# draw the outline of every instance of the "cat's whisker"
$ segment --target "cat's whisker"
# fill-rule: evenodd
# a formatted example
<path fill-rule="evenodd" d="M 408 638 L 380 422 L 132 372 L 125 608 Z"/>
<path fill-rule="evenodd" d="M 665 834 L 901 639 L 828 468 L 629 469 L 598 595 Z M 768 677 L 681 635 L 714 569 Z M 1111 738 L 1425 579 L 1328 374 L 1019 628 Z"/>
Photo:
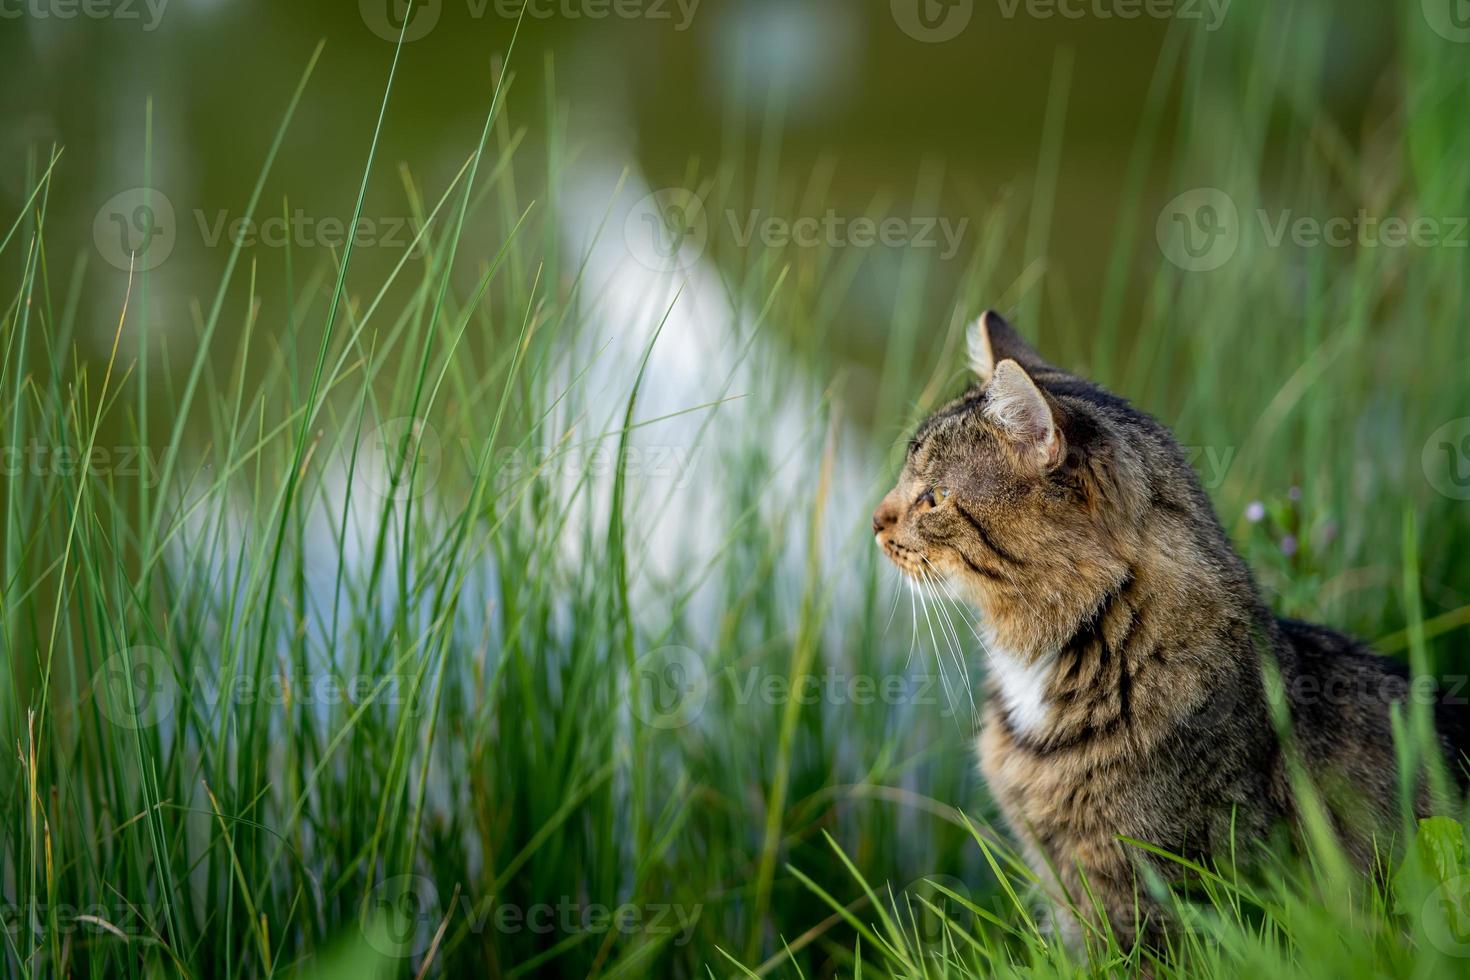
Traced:
<path fill-rule="evenodd" d="M 971 620 L 966 610 L 966 605 L 955 593 L 951 585 L 944 576 L 940 576 L 938 580 L 940 585 L 944 590 L 953 606 L 977 641 L 988 660 L 993 658 L 989 645 L 981 634 L 975 622 Z"/>
<path fill-rule="evenodd" d="M 923 591 L 923 577 L 915 577 L 920 603 L 931 638 L 935 648 L 936 665 L 938 668 L 941 684 L 945 692 L 952 711 L 956 702 L 946 674 L 942 657 L 939 651 L 939 646 L 928 607 L 928 598 L 927 593 Z"/>
<path fill-rule="evenodd" d="M 980 646 L 987 659 L 993 659 L 991 652 L 988 645 L 975 624 L 969 617 L 965 605 L 954 592 L 946 577 L 935 569 L 933 577 Z M 924 561 L 933 568 L 926 557 Z"/>
<path fill-rule="evenodd" d="M 951 646 L 957 666 L 961 670 L 967 691 L 971 688 L 968 671 L 965 665 L 966 660 L 963 642 L 954 623 L 950 611 L 945 606 L 942 597 L 938 595 L 937 586 L 931 585 L 931 589 L 935 592 L 937 610 L 942 620 L 942 625 L 947 627 Z M 973 694 L 971 698 L 973 703 Z"/>
<path fill-rule="evenodd" d="M 941 632 L 947 621 L 951 627 L 952 623 L 944 613 L 942 599 L 935 585 L 938 574 L 926 557 L 920 556 L 920 559 L 926 567 L 919 570 L 919 580 L 924 591 L 935 603 L 941 616 Z M 952 650 L 956 649 L 953 644 L 949 644 Z M 950 635 L 946 633 L 947 641 Z"/>
<path fill-rule="evenodd" d="M 944 648 L 940 648 L 936 639 L 936 660 L 939 666 L 942 678 L 947 678 L 944 658 L 946 651 L 954 663 L 966 688 L 968 699 L 974 709 L 973 693 L 969 689 L 968 673 L 964 666 L 963 657 L 957 648 L 947 627 L 947 622 L 942 608 L 936 608 L 935 616 L 938 620 L 940 633 L 946 640 Z M 932 586 L 932 577 L 927 572 L 923 574 L 922 581 L 926 594 L 935 601 L 935 606 L 939 606 L 938 598 Z M 956 711 L 958 706 L 954 687 L 947 686 L 951 711 Z"/>
<path fill-rule="evenodd" d="M 914 653 L 918 645 L 918 616 L 915 597 L 916 589 L 910 587 L 909 591 L 911 602 L 911 644 L 905 662 L 905 670 L 911 665 Z M 902 580 L 899 585 L 902 587 Z"/>
<path fill-rule="evenodd" d="M 965 688 L 972 710 L 972 722 L 978 718 L 978 708 L 975 703 L 968 670 L 962 650 L 962 644 L 957 630 L 938 592 L 938 587 L 934 584 L 935 576 L 926 573 L 929 587 L 936 600 L 937 613 L 940 619 L 941 631 L 945 631 L 947 626 L 946 638 L 950 651 Z"/>
<path fill-rule="evenodd" d="M 891 627 L 898 607 L 902 586 L 902 574 L 894 567 L 891 574 L 894 576 L 895 585 L 893 601 L 888 618 L 883 631 L 886 636 Z"/>

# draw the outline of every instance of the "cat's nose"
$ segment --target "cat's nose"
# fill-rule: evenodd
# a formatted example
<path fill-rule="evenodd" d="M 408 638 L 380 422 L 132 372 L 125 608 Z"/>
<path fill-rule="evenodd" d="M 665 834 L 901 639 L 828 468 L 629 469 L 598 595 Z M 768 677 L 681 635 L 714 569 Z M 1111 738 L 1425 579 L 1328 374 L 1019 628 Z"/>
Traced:
<path fill-rule="evenodd" d="M 879 534 L 896 524 L 898 517 L 898 512 L 896 507 L 886 501 L 875 510 L 872 519 L 873 534 Z"/>

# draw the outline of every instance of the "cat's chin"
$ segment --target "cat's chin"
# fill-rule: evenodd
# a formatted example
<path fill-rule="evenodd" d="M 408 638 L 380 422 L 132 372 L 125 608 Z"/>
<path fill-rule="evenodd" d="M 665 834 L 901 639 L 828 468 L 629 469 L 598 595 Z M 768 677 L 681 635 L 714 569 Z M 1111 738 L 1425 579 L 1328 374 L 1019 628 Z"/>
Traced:
<path fill-rule="evenodd" d="M 885 557 L 909 579 L 915 582 L 925 579 L 925 557 L 922 553 L 899 544 L 890 540 L 881 544 L 880 547 Z"/>

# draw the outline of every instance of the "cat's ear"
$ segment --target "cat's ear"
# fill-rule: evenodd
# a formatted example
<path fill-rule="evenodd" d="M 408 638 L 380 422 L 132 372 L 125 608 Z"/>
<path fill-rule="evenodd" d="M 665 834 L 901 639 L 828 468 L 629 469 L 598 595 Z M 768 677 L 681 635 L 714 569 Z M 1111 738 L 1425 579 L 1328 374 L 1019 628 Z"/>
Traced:
<path fill-rule="evenodd" d="M 1044 469 L 1050 470 L 1060 463 L 1064 454 L 1064 437 L 1059 426 L 1053 404 L 1020 364 L 1015 359 L 1005 359 L 996 365 L 985 391 L 984 414 L 1026 455 L 1034 457 Z"/>
<path fill-rule="evenodd" d="M 966 349 L 970 367 L 982 385 L 988 383 L 995 369 L 996 363 L 987 325 L 987 319 L 995 315 L 987 312 L 968 326 L 966 333 Z"/>
<path fill-rule="evenodd" d="M 1006 359 L 1014 360 L 1031 371 L 1054 370 L 1020 335 L 1017 331 L 996 312 L 988 310 L 968 326 L 966 333 L 966 350 L 971 368 L 982 385 L 989 382 L 999 362 Z"/>

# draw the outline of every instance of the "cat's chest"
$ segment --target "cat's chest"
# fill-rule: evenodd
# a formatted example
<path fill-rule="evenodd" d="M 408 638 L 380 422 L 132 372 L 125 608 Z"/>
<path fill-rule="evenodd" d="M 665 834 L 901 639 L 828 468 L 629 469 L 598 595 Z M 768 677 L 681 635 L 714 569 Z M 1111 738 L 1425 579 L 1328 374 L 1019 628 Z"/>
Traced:
<path fill-rule="evenodd" d="M 1026 659 L 994 643 L 988 649 L 990 702 L 987 708 L 987 720 L 978 745 L 982 771 L 999 801 L 1015 824 L 1082 829 L 1106 818 L 1119 795 L 1121 770 L 1090 765 L 1089 752 L 1081 745 L 1048 751 L 1037 750 L 1056 724 L 1063 722 L 1052 681 L 1060 657 L 1055 653 Z"/>
<path fill-rule="evenodd" d="M 1094 753 L 1098 746 L 1077 744 L 1050 750 L 1039 749 L 1036 744 L 1044 742 L 1059 709 L 1048 697 L 1047 688 L 1055 662 L 1028 664 L 1014 659 L 998 661 L 991 672 L 991 701 L 987 706 L 987 717 L 976 746 L 981 770 L 989 788 L 1012 827 L 1021 833 L 1024 827 L 1053 841 L 1077 841 L 1120 831 L 1137 832 L 1138 808 L 1131 806 L 1138 774 L 1131 765 L 1120 765 L 1114 752 Z"/>
<path fill-rule="evenodd" d="M 999 700 L 995 707 L 1005 715 L 1011 727 L 1024 738 L 1036 738 L 1046 730 L 1052 710 L 1048 690 L 1057 659 L 1055 653 L 1027 660 L 1000 646 L 992 646 L 988 653 L 989 673 L 992 683 L 992 695 Z"/>

